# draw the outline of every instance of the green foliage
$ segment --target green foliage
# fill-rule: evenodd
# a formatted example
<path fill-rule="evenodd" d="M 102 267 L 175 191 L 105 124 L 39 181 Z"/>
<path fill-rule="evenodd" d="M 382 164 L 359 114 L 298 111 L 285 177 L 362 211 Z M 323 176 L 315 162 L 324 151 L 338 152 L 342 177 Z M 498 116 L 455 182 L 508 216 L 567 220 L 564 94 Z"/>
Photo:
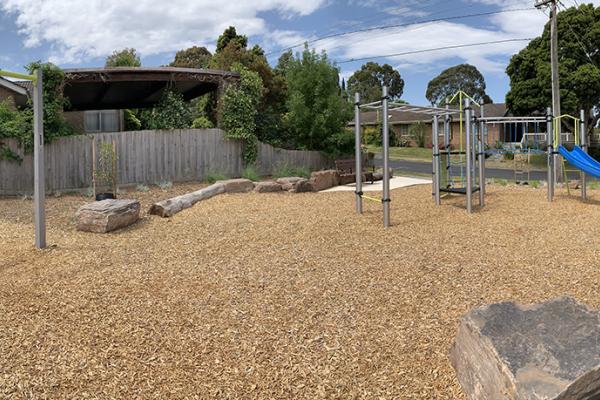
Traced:
<path fill-rule="evenodd" d="M 205 181 L 211 184 L 221 180 L 225 180 L 229 178 L 224 174 L 219 172 L 217 172 L 213 171 L 209 171 L 204 178 Z"/>
<path fill-rule="evenodd" d="M 382 146 L 382 133 L 380 127 L 374 127 L 370 126 L 363 129 L 363 142 L 368 145 L 377 146 Z"/>
<path fill-rule="evenodd" d="M 478 103 L 482 104 L 491 103 L 491 99 L 486 93 L 486 84 L 483 76 L 476 67 L 468 64 L 461 64 L 445 70 L 438 76 L 429 82 L 425 97 L 434 105 L 444 105 L 445 101 L 450 99 L 455 93 L 461 90 L 473 97 Z"/>
<path fill-rule="evenodd" d="M 31 110 L 21 111 L 14 110 L 7 100 L 0 103 L 0 159 L 21 162 L 21 158 L 2 143 L 2 139 L 11 138 L 16 138 L 21 146 L 30 151 L 33 145 L 32 124 L 32 114 Z"/>
<path fill-rule="evenodd" d="M 579 115 L 579 110 L 583 109 L 590 118 L 588 124 L 590 131 L 595 127 L 600 117 L 600 71 L 597 66 L 600 65 L 600 7 L 595 7 L 591 4 L 583 4 L 578 8 L 571 8 L 558 14 L 558 25 L 561 95 L 561 110 L 563 114 Z M 528 46 L 512 58 L 506 72 L 510 78 L 510 90 L 506 97 L 506 102 L 510 111 L 516 115 L 528 115 L 536 111 L 544 112 L 552 103 L 550 56 L 550 24 L 547 24 L 541 36 L 531 41 Z"/>
<path fill-rule="evenodd" d="M 105 67 L 141 67 L 141 61 L 139 56 L 134 48 L 128 48 L 121 50 L 116 50 L 109 56 L 107 58 L 105 62 Z"/>
<path fill-rule="evenodd" d="M 185 102 L 183 95 L 175 91 L 167 90 L 163 94 L 159 103 L 152 109 L 142 111 L 140 118 L 142 125 L 145 129 L 182 129 L 189 128 L 192 123 L 192 113 L 188 103 Z"/>
<path fill-rule="evenodd" d="M 171 67 L 190 68 L 203 69 L 209 67 L 211 61 L 212 55 L 205 47 L 194 46 L 187 49 L 181 50 L 177 52 L 173 61 L 169 64 Z"/>
<path fill-rule="evenodd" d="M 129 109 L 125 109 L 124 112 L 124 118 L 125 130 L 128 131 L 136 131 L 141 129 L 142 125 L 141 121 L 140 120 L 134 111 Z"/>
<path fill-rule="evenodd" d="M 226 89 L 222 100 L 221 121 L 221 125 L 229 138 L 242 140 L 244 143 L 244 163 L 251 164 L 256 160 L 257 152 L 256 121 L 257 111 L 262 95 L 262 82 L 258 73 L 249 70 L 238 64 L 235 68 L 239 70 L 240 76 L 240 82 L 238 87 L 230 86 Z"/>
<path fill-rule="evenodd" d="M 388 64 L 381 65 L 374 62 L 369 62 L 365 64 L 348 79 L 348 92 L 353 100 L 355 93 L 360 93 L 362 103 L 370 103 L 380 100 L 382 95 L 382 86 L 385 85 L 388 87 L 388 94 L 393 101 L 400 100 L 403 93 L 404 85 L 404 81 L 398 71 Z"/>
<path fill-rule="evenodd" d="M 247 36 L 243 35 L 238 35 L 235 27 L 229 26 L 222 35 L 220 35 L 217 41 L 217 45 L 216 52 L 218 53 L 224 50 L 229 44 L 233 44 L 236 48 L 242 49 L 246 48 L 248 41 Z"/>
<path fill-rule="evenodd" d="M 285 123 L 292 137 L 296 147 L 311 150 L 335 151 L 334 147 L 338 141 L 337 136 L 342 134 L 348 122 L 352 117 L 352 109 L 350 104 L 340 95 L 339 72 L 337 68 L 331 64 L 325 52 L 319 54 L 305 46 L 304 51 L 290 60 L 286 75 L 289 95 L 287 102 L 288 113 L 286 114 Z"/>
<path fill-rule="evenodd" d="M 107 186 L 112 188 L 116 182 L 117 160 L 117 154 L 111 142 L 100 142 L 98 148 L 98 160 L 96 166 L 94 177 L 95 177 L 96 185 L 99 187 Z"/>
<path fill-rule="evenodd" d="M 214 124 L 207 118 L 203 116 L 198 116 L 200 117 L 195 118 L 193 122 L 192 123 L 192 128 L 197 129 L 209 129 L 214 128 Z"/>
<path fill-rule="evenodd" d="M 285 163 L 276 166 L 273 171 L 272 176 L 275 179 L 286 177 L 302 177 L 307 179 L 310 178 L 311 172 L 307 168 L 290 166 L 290 165 Z"/>
<path fill-rule="evenodd" d="M 421 148 L 425 147 L 426 141 L 425 126 L 422 122 L 418 122 L 410 125 L 408 129 L 409 135 L 415 140 L 416 146 Z"/>
<path fill-rule="evenodd" d="M 244 169 L 242 173 L 242 178 L 248 179 L 255 182 L 260 181 L 260 176 L 255 166 L 253 165 L 249 165 L 244 168 Z"/>

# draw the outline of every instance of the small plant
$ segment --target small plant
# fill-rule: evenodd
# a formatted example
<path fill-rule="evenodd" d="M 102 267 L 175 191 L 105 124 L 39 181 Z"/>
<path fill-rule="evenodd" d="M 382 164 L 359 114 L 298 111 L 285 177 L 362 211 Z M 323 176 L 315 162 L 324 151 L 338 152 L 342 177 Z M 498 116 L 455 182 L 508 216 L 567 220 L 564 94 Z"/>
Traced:
<path fill-rule="evenodd" d="M 426 139 L 425 132 L 425 127 L 423 123 L 421 122 L 416 122 L 418 123 L 414 123 L 409 126 L 408 131 L 409 135 L 412 136 L 415 141 L 417 147 L 424 148 Z"/>
<path fill-rule="evenodd" d="M 98 188 L 107 188 L 114 195 L 116 195 L 117 187 L 117 155 L 114 143 L 106 142 L 101 142 L 99 145 L 99 150 L 98 159 L 94 173 L 94 189 L 98 195 Z"/>
<path fill-rule="evenodd" d="M 533 181 L 529 181 L 529 185 L 533 188 L 537 189 L 538 188 L 541 186 L 541 182 L 538 180 L 531 180 Z"/>
<path fill-rule="evenodd" d="M 282 164 L 275 167 L 272 174 L 273 178 L 292 177 L 297 177 L 310 178 L 310 172 L 307 168 L 299 167 L 293 167 L 287 164 Z"/>
<path fill-rule="evenodd" d="M 150 190 L 148 186 L 141 184 L 136 186 L 136 191 L 140 192 L 144 192 L 145 193 L 150 191 L 148 190 Z"/>
<path fill-rule="evenodd" d="M 204 179 L 207 182 L 211 184 L 215 183 L 216 181 L 225 180 L 228 178 L 225 174 L 217 172 L 212 171 L 207 173 Z"/>
<path fill-rule="evenodd" d="M 593 181 L 588 183 L 588 187 L 593 190 L 595 190 L 599 188 L 600 186 L 600 182 L 596 181 Z"/>
<path fill-rule="evenodd" d="M 192 128 L 197 129 L 209 129 L 214 128 L 214 124 L 207 118 L 204 116 L 200 116 L 193 120 L 192 124 Z"/>
<path fill-rule="evenodd" d="M 160 181 L 155 184 L 160 188 L 160 189 L 165 190 L 172 188 L 173 185 L 171 181 Z"/>
<path fill-rule="evenodd" d="M 256 182 L 260 180 L 260 177 L 256 169 L 253 165 L 250 165 L 245 168 L 244 169 L 242 173 L 242 178 L 248 179 L 252 181 Z"/>
<path fill-rule="evenodd" d="M 503 155 L 503 159 L 506 160 L 514 160 L 514 153 L 506 152 Z"/>
<path fill-rule="evenodd" d="M 498 179 L 494 182 L 497 184 L 501 186 L 507 186 L 508 184 L 508 180 L 504 179 Z"/>

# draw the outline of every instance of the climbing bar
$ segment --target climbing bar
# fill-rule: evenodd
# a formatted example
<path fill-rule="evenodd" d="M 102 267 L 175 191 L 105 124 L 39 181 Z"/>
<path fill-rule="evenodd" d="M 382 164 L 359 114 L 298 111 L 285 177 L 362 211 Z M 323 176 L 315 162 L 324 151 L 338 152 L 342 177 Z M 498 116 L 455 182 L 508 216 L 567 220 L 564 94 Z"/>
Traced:
<path fill-rule="evenodd" d="M 0 76 L 13 78 L 18 79 L 29 80 L 35 82 L 37 80 L 35 75 L 29 75 L 2 70 L 0 70 Z"/>
<path fill-rule="evenodd" d="M 382 199 L 374 197 L 366 196 L 367 195 L 363 195 L 360 197 L 369 201 L 380 203 L 382 202 Z"/>

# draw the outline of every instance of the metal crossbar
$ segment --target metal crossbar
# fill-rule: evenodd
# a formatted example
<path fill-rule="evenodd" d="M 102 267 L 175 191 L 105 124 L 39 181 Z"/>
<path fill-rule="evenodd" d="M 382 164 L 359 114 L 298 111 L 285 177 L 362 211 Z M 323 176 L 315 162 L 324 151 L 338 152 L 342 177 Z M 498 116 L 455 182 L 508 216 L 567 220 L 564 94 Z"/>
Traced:
<path fill-rule="evenodd" d="M 0 70 L 0 76 L 4 77 L 8 77 L 18 79 L 20 79 L 32 81 L 35 83 L 37 79 L 35 75 L 30 75 L 12 72 L 10 71 Z"/>
<path fill-rule="evenodd" d="M 431 116 L 444 116 L 449 115 L 460 114 L 460 110 L 440 108 L 438 107 L 433 107 L 417 106 L 409 104 L 396 103 L 390 102 L 389 105 L 389 111 L 397 111 L 417 113 L 423 114 Z M 378 110 L 382 109 L 382 102 L 381 101 L 360 105 L 360 109 Z"/>

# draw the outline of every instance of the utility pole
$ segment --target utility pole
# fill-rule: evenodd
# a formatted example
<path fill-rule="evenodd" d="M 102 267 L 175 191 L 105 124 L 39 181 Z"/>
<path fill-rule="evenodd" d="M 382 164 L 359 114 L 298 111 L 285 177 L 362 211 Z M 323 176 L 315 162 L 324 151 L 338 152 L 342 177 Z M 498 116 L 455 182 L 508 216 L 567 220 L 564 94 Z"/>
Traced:
<path fill-rule="evenodd" d="M 561 116 L 561 106 L 560 91 L 559 70 L 558 47 L 558 26 L 557 22 L 558 6 L 558 0 L 538 0 L 535 4 L 535 8 L 550 6 L 551 32 L 551 67 L 553 115 L 555 118 Z M 555 182 L 558 183 L 559 176 L 562 176 L 562 165 L 559 154 L 554 154 L 554 166 L 555 170 L 554 177 Z M 555 126 L 558 143 L 555 144 L 555 152 L 562 143 L 562 135 L 560 122 L 555 125 Z"/>

